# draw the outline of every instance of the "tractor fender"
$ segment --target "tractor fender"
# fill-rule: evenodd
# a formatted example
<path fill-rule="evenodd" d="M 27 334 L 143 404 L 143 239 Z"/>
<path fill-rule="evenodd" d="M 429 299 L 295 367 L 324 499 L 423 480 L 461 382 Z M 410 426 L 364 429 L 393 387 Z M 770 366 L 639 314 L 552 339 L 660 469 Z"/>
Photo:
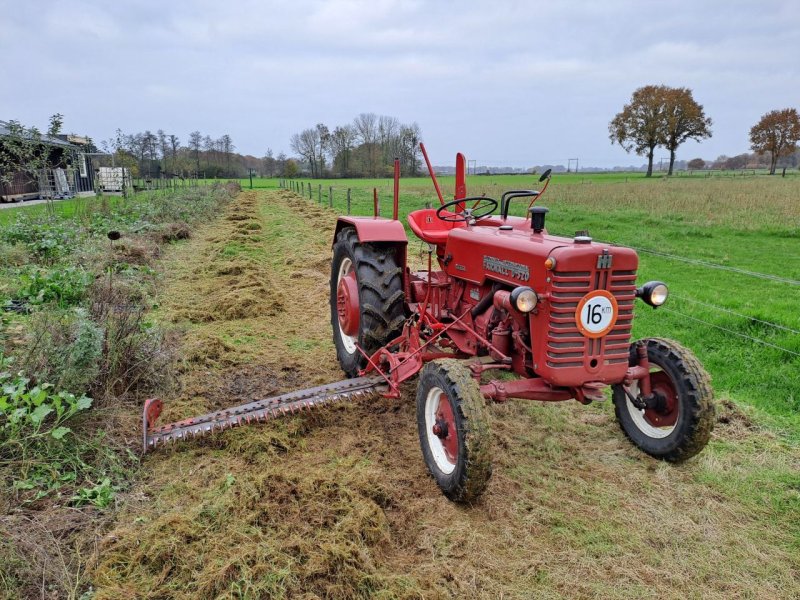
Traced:
<path fill-rule="evenodd" d="M 391 245 L 398 265 L 403 269 L 403 289 L 407 292 L 408 279 L 407 272 L 407 248 L 408 240 L 404 227 L 400 221 L 377 217 L 357 217 L 347 216 L 338 218 L 333 241 L 334 245 L 340 231 L 344 228 L 350 226 L 355 228 L 360 243 L 378 243 Z"/>
<path fill-rule="evenodd" d="M 336 237 L 341 229 L 348 226 L 353 226 L 356 230 L 359 241 L 363 243 L 368 242 L 404 244 L 408 243 L 407 235 L 401 222 L 397 220 L 393 220 L 379 217 L 358 217 L 348 216 L 338 218 L 333 241 L 335 244 Z"/>

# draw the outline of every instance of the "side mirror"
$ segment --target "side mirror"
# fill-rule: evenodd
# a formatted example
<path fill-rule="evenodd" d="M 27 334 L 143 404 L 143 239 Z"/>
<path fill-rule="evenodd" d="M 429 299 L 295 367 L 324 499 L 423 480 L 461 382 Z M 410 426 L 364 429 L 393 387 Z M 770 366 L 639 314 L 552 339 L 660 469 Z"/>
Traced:
<path fill-rule="evenodd" d="M 542 174 L 539 179 L 539 183 L 543 182 L 550 177 L 552 169 L 546 169 Z"/>

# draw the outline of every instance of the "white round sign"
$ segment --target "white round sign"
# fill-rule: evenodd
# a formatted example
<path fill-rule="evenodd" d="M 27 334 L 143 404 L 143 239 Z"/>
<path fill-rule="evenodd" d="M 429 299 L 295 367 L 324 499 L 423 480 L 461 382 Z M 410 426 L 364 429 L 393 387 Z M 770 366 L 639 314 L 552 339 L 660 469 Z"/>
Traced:
<path fill-rule="evenodd" d="M 579 329 L 584 336 L 594 338 L 603 336 L 613 327 L 617 318 L 617 305 L 616 300 L 610 293 L 603 290 L 588 293 L 580 302 L 576 311 L 576 321 Z"/>

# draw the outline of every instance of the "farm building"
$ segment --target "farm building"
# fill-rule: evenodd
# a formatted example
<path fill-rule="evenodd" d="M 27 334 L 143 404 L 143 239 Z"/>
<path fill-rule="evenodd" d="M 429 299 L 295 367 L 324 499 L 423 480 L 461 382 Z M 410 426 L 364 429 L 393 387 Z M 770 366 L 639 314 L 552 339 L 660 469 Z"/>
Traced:
<path fill-rule="evenodd" d="M 0 121 L 0 202 L 15 202 L 38 198 L 63 198 L 78 195 L 94 195 L 94 170 L 91 163 L 91 142 L 88 138 L 70 135 L 51 136 L 43 135 L 37 139 L 34 145 L 35 167 L 19 164 L 18 153 L 12 149 L 23 143 L 8 122 Z"/>

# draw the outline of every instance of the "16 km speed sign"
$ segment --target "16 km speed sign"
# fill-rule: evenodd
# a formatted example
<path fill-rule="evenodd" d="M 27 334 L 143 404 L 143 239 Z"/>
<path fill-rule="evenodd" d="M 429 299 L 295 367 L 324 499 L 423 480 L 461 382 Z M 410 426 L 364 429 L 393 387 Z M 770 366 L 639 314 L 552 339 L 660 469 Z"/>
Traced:
<path fill-rule="evenodd" d="M 578 329 L 587 338 L 598 338 L 607 334 L 613 327 L 617 319 L 618 308 L 616 300 L 612 294 L 604 290 L 598 290 L 588 294 L 582 298 L 577 307 L 575 316 Z"/>

